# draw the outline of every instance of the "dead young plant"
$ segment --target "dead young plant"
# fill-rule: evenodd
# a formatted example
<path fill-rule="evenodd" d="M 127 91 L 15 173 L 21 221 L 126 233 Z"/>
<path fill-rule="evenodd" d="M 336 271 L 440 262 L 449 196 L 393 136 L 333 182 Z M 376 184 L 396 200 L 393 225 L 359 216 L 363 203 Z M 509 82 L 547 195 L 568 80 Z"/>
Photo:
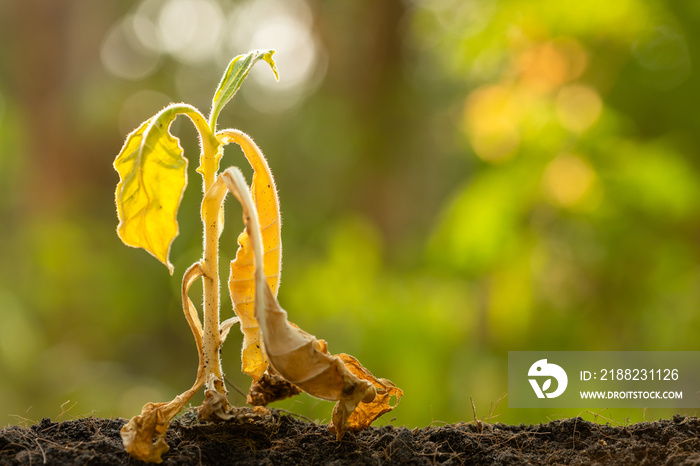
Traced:
<path fill-rule="evenodd" d="M 290 322 L 276 299 L 280 281 L 282 253 L 279 201 L 273 177 L 263 153 L 249 136 L 236 129 L 216 130 L 219 113 L 235 94 L 253 65 L 260 60 L 266 61 L 278 78 L 272 50 L 258 50 L 234 58 L 226 70 L 213 99 L 210 116 L 207 120 L 196 108 L 183 103 L 171 104 L 146 121 L 129 135 L 114 163 L 121 178 L 116 191 L 119 237 L 129 246 L 144 248 L 167 266 L 172 275 L 173 267 L 169 260 L 170 247 L 179 230 L 176 216 L 187 182 L 187 161 L 177 138 L 170 133 L 170 126 L 178 115 L 186 115 L 194 124 L 200 136 L 200 164 L 197 170 L 203 178 L 203 197 L 201 214 L 204 230 L 203 257 L 184 272 L 181 290 L 184 314 L 193 334 L 199 356 L 199 366 L 193 386 L 169 402 L 149 403 L 123 427 L 121 434 L 126 450 L 138 460 L 160 462 L 169 448 L 164 438 L 169 424 L 196 392 L 205 387 L 205 400 L 198 410 L 199 420 L 226 420 L 235 417 L 235 410 L 228 402 L 219 350 L 233 326 L 239 323 L 243 334 L 242 371 L 254 379 L 247 401 L 260 406 L 304 391 L 316 397 L 337 402 L 333 412 L 331 428 L 339 441 L 346 431 L 365 429 L 377 418 L 395 407 L 403 392 L 386 379 L 376 378 L 353 357 L 346 354 L 331 355 L 324 340 L 317 339 Z M 223 201 L 230 191 L 242 205 L 245 229 L 238 237 L 239 248 L 231 266 L 229 288 L 236 315 L 222 322 L 220 318 L 218 242 L 224 226 Z M 218 173 L 224 145 L 238 143 L 254 171 L 252 185 L 248 187 L 239 169 L 232 167 Z M 188 294 L 191 284 L 202 278 L 204 295 L 202 320 Z"/>

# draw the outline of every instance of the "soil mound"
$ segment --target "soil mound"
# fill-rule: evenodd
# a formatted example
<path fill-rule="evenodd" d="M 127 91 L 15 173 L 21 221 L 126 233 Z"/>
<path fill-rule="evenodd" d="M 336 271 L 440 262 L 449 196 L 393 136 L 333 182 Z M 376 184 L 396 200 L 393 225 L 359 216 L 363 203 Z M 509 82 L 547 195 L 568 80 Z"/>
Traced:
<path fill-rule="evenodd" d="M 200 424 L 191 410 L 172 422 L 166 438 L 171 449 L 164 457 L 163 465 L 232 464 L 331 464 L 336 465 L 373 464 L 436 464 L 521 465 L 525 464 L 677 465 L 700 464 L 700 419 L 678 416 L 672 419 L 621 426 L 601 425 L 576 418 L 529 426 L 479 423 L 458 424 L 412 429 L 390 426 L 374 427 L 358 433 L 349 433 L 338 443 L 326 426 L 314 424 L 275 409 L 261 415 L 249 408 L 241 408 L 241 416 L 235 420 L 213 424 Z M 10 426 L 0 430 L 0 465 L 48 464 L 103 465 L 139 464 L 123 450 L 119 432 L 126 419 L 84 418 L 56 423 L 46 419 L 30 427 Z"/>

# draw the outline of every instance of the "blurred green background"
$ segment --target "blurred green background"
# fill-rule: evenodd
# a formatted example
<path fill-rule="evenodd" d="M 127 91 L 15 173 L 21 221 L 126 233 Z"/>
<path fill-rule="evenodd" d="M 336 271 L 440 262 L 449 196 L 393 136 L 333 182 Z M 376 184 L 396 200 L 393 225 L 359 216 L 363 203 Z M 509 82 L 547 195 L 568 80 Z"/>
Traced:
<path fill-rule="evenodd" d="M 186 101 L 208 113 L 212 94 L 230 58 L 253 48 L 274 48 L 281 78 L 277 84 L 266 65 L 258 64 L 219 120 L 219 127 L 234 126 L 252 135 L 267 156 L 278 183 L 283 215 L 284 266 L 279 300 L 300 327 L 328 341 L 332 352 L 352 353 L 377 376 L 389 378 L 406 392 L 400 407 L 377 422 L 413 427 L 473 420 L 472 399 L 477 417 L 510 423 L 533 422 L 581 414 L 581 409 L 541 411 L 507 408 L 507 353 L 516 350 L 697 350 L 700 315 L 700 95 L 697 67 L 700 60 L 700 3 L 635 0 L 571 2 L 514 0 L 372 0 L 326 2 L 319 0 L 145 0 L 139 1 L 3 0 L 0 9 L 0 425 L 48 417 L 64 419 L 85 415 L 132 417 L 147 401 L 166 401 L 190 387 L 196 374 L 197 354 L 177 296 L 183 271 L 201 255 L 196 134 L 184 117 L 173 126 L 191 162 L 190 184 L 179 216 L 181 232 L 172 249 L 175 276 L 144 251 L 126 247 L 117 239 L 114 189 L 119 178 L 111 166 L 126 134 L 170 101 Z M 240 334 L 234 331 L 223 349 L 228 379 L 245 392 L 250 382 L 239 371 Z M 623 422 L 671 416 L 670 411 L 605 409 L 581 415 Z M 321 420 L 328 420 L 332 404 L 303 396 L 276 405 Z M 241 225 L 233 202 L 222 241 L 222 269 L 233 256 Z M 231 145 L 221 165 L 247 165 L 239 150 Z M 231 316 L 231 302 L 224 296 L 222 315 Z M 245 399 L 231 390 L 231 401 L 242 405 Z"/>

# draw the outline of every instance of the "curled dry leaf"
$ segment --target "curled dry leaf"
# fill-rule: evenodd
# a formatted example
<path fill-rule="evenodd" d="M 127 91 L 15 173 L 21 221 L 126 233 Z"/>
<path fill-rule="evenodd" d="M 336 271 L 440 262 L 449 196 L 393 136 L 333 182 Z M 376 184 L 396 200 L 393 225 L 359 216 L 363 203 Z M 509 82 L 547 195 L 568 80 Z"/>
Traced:
<path fill-rule="evenodd" d="M 134 417 L 122 427 L 120 433 L 125 449 L 130 455 L 139 460 L 150 463 L 162 463 L 162 456 L 170 449 L 165 440 L 165 436 L 171 420 L 178 414 L 202 384 L 197 381 L 191 389 L 178 396 L 170 402 L 164 403 L 147 403 L 142 409 L 141 414 Z"/>
<path fill-rule="evenodd" d="M 348 417 L 348 430 L 357 431 L 364 429 L 370 426 L 372 422 L 384 414 L 394 409 L 403 395 L 403 391 L 397 387 L 389 379 L 379 379 L 375 377 L 355 358 L 347 354 L 341 353 L 336 356 L 341 359 L 348 370 L 356 376 L 361 379 L 370 381 L 374 386 L 377 392 L 377 396 L 369 403 L 360 403 L 352 414 Z M 393 405 L 391 399 L 395 399 Z"/>
<path fill-rule="evenodd" d="M 202 325 L 193 303 L 189 298 L 188 293 L 190 287 L 194 281 L 204 274 L 200 262 L 192 265 L 186 272 L 183 278 L 181 294 L 182 292 L 183 311 L 194 336 L 199 356 L 199 367 L 196 380 L 191 388 L 168 403 L 147 403 L 142 409 L 141 414 L 134 417 L 122 427 L 120 434 L 126 451 L 135 458 L 145 462 L 156 463 L 162 462 L 161 456 L 170 449 L 164 439 L 170 422 L 181 410 L 184 406 L 202 386 L 204 382 L 204 356 L 202 350 Z"/>
<path fill-rule="evenodd" d="M 256 210 L 240 170 L 231 168 L 221 174 L 228 188 L 241 203 L 246 230 L 252 249 L 255 267 L 255 316 L 259 323 L 265 350 L 270 364 L 284 379 L 316 397 L 337 402 L 333 412 L 332 426 L 339 440 L 347 430 L 357 430 L 368 427 L 378 416 L 396 407 L 388 403 L 392 395 L 398 400 L 403 393 L 389 381 L 376 378 L 354 358 L 348 355 L 336 356 L 329 354 L 325 341 L 319 340 L 290 323 L 287 318 L 287 312 L 281 308 L 266 278 L 263 268 L 263 241 Z M 360 404 L 366 405 L 356 411 Z"/>
<path fill-rule="evenodd" d="M 169 447 L 165 441 L 165 434 L 169 426 L 170 421 L 182 408 L 172 405 L 175 400 L 169 403 L 147 403 L 142 409 L 142 413 L 134 417 L 122 427 L 120 434 L 126 451 L 135 458 L 145 462 L 156 463 L 162 462 L 161 456 L 168 451 Z"/>
<path fill-rule="evenodd" d="M 264 271 L 268 283 L 275 297 L 279 287 L 281 267 L 281 227 L 279 202 L 274 180 L 264 155 L 250 137 L 238 130 L 230 129 L 219 131 L 218 136 L 222 144 L 234 142 L 240 146 L 254 171 L 250 192 L 261 227 L 262 235 Z M 253 252 L 247 232 L 243 230 L 238 239 L 239 247 L 235 259 L 231 264 L 229 287 L 235 311 L 239 319 L 244 337 L 242 349 L 242 371 L 257 381 L 267 369 L 268 363 L 261 346 L 259 324 L 255 316 L 254 304 L 255 298 L 255 281 L 254 277 L 255 267 Z"/>

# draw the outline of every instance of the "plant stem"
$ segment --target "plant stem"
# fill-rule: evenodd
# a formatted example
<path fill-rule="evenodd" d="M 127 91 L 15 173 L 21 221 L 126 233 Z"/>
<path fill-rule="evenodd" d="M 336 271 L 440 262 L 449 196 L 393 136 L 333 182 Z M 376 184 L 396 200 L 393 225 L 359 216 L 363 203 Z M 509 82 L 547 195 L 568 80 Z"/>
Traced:
<path fill-rule="evenodd" d="M 223 212 L 221 208 L 226 189 L 215 189 L 215 179 L 222 150 L 222 146 L 217 144 L 213 147 L 204 147 L 200 161 L 199 171 L 203 178 L 204 197 L 201 208 L 201 214 L 204 230 L 202 268 L 204 273 L 202 277 L 204 294 L 203 311 L 204 315 L 203 332 L 203 348 L 205 380 L 209 380 L 209 374 L 213 374 L 217 378 L 223 381 L 223 374 L 220 359 L 221 338 L 220 334 L 218 241 L 223 227 Z M 221 384 L 222 390 L 225 395 L 225 387 Z"/>

